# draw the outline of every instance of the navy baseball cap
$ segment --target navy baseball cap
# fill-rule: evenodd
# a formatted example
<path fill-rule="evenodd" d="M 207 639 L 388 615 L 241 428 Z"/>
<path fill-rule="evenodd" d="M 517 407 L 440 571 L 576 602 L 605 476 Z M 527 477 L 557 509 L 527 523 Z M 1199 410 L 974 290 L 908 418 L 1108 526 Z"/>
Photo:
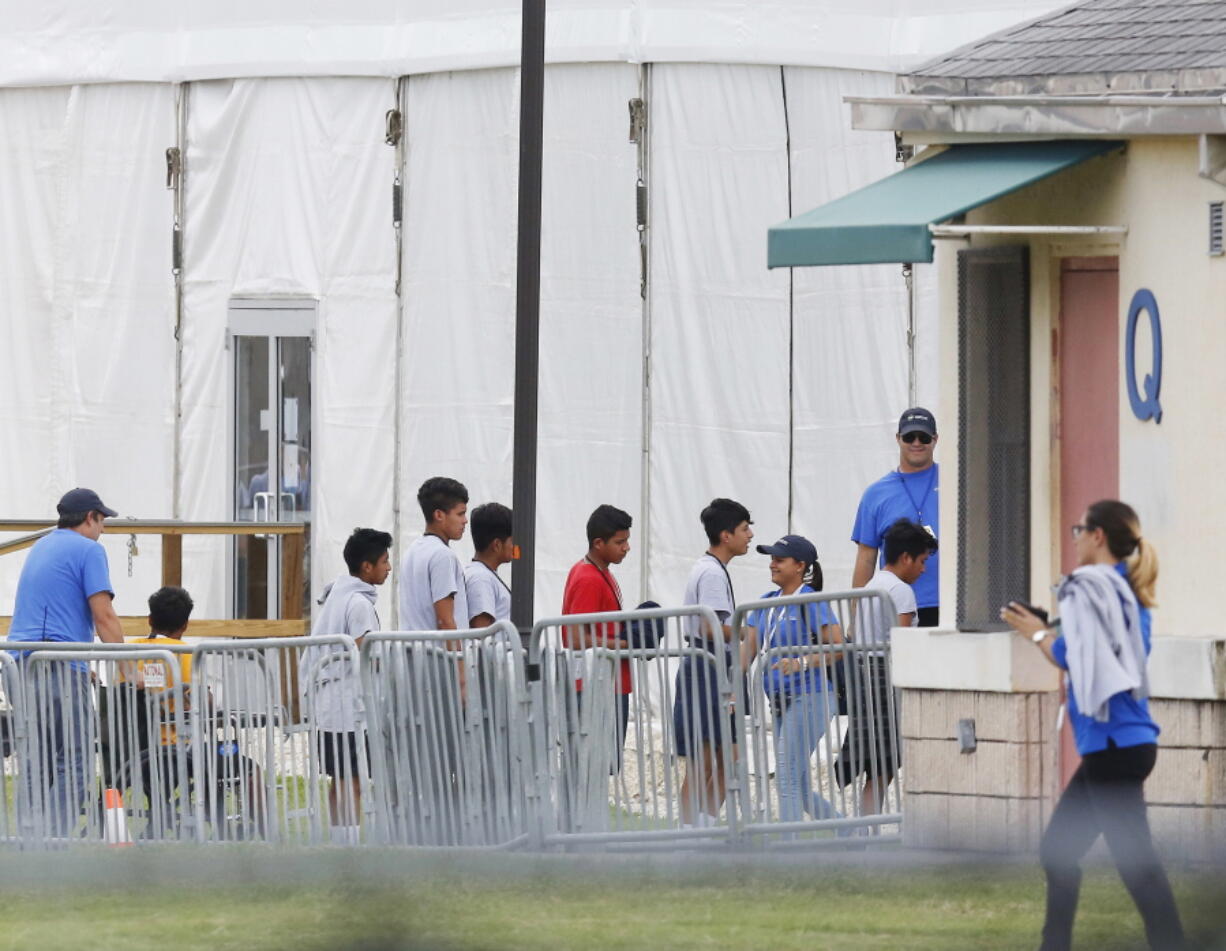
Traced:
<path fill-rule="evenodd" d="M 118 513 L 105 505 L 95 491 L 87 488 L 74 488 L 63 495 L 57 506 L 57 511 L 60 515 L 92 512 L 97 511 L 107 517 L 115 517 Z"/>
<path fill-rule="evenodd" d="M 908 409 L 901 415 L 897 431 L 898 435 L 904 435 L 911 432 L 923 432 L 933 436 L 937 435 L 937 430 L 935 418 L 931 412 L 922 407 L 913 407 Z"/>
<path fill-rule="evenodd" d="M 790 557 L 810 565 L 817 563 L 817 552 L 815 546 L 805 537 L 798 535 L 785 535 L 772 545 L 758 545 L 756 550 L 760 553 L 778 557 Z"/>

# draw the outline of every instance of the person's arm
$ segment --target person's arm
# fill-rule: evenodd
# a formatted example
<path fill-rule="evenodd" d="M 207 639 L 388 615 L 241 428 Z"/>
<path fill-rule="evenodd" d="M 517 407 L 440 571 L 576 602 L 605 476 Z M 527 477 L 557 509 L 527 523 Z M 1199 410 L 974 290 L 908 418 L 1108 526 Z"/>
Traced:
<path fill-rule="evenodd" d="M 897 627 L 911 627 L 916 612 L 910 611 L 897 614 Z"/>
<path fill-rule="evenodd" d="M 841 625 L 835 621 L 823 623 L 820 628 L 820 641 L 824 644 L 844 644 L 844 639 Z M 832 652 L 821 651 L 809 654 L 807 660 L 810 666 L 821 667 L 831 665 L 842 657 L 842 651 Z"/>
<path fill-rule="evenodd" d="M 740 646 L 740 666 L 741 670 L 747 671 L 753 662 L 759 650 L 759 636 L 756 627 L 748 625 L 743 625 Z"/>
<path fill-rule="evenodd" d="M 857 542 L 857 550 L 853 572 L 852 583 L 852 588 L 862 588 L 869 582 L 876 570 L 879 552 L 878 548 Z"/>
<path fill-rule="evenodd" d="M 111 591 L 99 591 L 88 598 L 96 632 L 101 640 L 108 643 L 124 643 L 124 636 L 122 626 L 114 610 Z"/>
<path fill-rule="evenodd" d="M 1034 635 L 1041 631 L 1048 630 L 1048 635 L 1038 642 L 1037 646 L 1049 663 L 1060 669 L 1066 669 L 1052 653 L 1057 638 L 1044 621 L 1017 602 L 1010 602 L 1000 609 L 1000 617 L 1015 631 L 1033 641 Z"/>
<path fill-rule="evenodd" d="M 495 580 L 490 573 L 482 569 L 482 573 L 485 577 L 469 577 L 466 569 L 465 584 L 469 614 L 468 623 L 470 628 L 477 629 L 488 627 L 495 622 L 493 606 L 496 602 L 493 587 Z"/>
<path fill-rule="evenodd" d="M 455 617 L 455 592 L 434 602 L 434 608 L 436 617 L 437 629 L 441 631 L 452 630 L 458 630 Z M 467 682 L 462 642 L 458 640 L 447 640 L 446 645 L 449 650 L 456 652 L 456 662 L 458 683 L 462 705 L 466 703 L 467 691 Z"/>

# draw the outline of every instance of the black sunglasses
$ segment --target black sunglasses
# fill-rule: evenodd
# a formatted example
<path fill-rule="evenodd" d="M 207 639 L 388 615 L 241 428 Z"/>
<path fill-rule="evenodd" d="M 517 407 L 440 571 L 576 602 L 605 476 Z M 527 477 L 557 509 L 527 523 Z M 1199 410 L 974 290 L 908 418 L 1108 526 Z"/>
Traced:
<path fill-rule="evenodd" d="M 918 440 L 922 445 L 927 445 L 933 442 L 933 436 L 927 433 L 918 431 L 913 431 L 899 436 L 904 443 L 910 444 Z"/>

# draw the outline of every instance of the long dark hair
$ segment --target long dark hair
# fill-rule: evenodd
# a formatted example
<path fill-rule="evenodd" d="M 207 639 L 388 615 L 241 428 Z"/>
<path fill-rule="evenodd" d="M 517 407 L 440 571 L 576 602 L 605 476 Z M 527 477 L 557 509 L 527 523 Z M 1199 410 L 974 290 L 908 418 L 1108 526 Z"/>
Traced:
<path fill-rule="evenodd" d="M 802 583 L 808 585 L 816 592 L 822 591 L 823 587 L 823 574 L 820 561 L 815 559 L 813 563 L 806 566 L 806 570 L 802 578 Z"/>
<path fill-rule="evenodd" d="M 1134 509 L 1122 501 L 1107 499 L 1098 501 L 1088 507 L 1085 519 L 1086 529 L 1101 529 L 1104 533 L 1108 549 L 1113 556 L 1125 563 L 1130 584 L 1140 604 L 1150 608 L 1156 606 L 1155 591 L 1158 572 L 1158 557 L 1153 545 L 1142 539 L 1139 519 Z"/>

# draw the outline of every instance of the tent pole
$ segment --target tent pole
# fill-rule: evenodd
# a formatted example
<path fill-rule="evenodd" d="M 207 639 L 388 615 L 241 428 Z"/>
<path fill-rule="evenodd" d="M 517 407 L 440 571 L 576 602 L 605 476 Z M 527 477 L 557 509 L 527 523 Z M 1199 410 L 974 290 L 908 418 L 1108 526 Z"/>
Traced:
<path fill-rule="evenodd" d="M 522 0 L 522 24 L 518 201 L 518 223 L 513 472 L 513 527 L 519 555 L 512 568 L 512 620 L 527 644 L 534 618 L 536 498 L 537 470 L 541 206 L 542 178 L 545 18 L 545 0 Z"/>
<path fill-rule="evenodd" d="M 184 202 L 184 180 L 186 173 L 186 130 L 189 84 L 181 83 L 176 86 L 175 109 L 175 143 L 177 170 L 168 184 L 173 187 L 172 270 L 174 281 L 174 328 L 175 350 L 173 421 L 172 442 L 172 487 L 171 516 L 176 519 L 182 519 L 182 457 L 183 375 L 183 283 L 182 239 Z M 171 175 L 168 161 L 168 180 Z"/>

